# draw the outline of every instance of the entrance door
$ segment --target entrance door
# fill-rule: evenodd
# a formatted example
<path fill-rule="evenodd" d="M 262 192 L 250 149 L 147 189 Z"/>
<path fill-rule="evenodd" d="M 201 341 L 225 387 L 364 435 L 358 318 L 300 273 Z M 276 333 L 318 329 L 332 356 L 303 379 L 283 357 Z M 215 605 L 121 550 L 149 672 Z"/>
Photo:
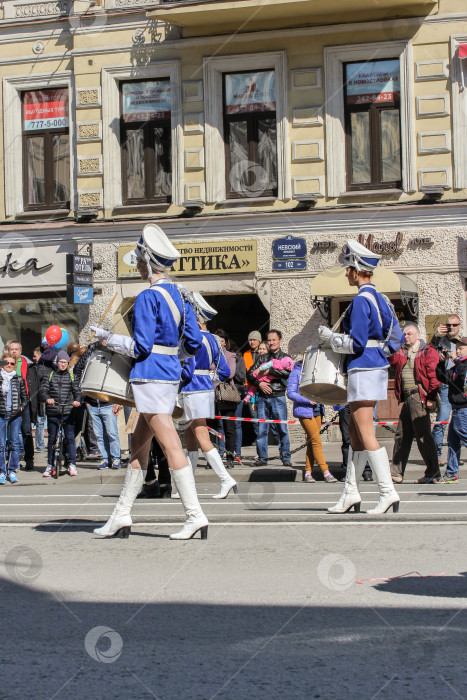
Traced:
<path fill-rule="evenodd" d="M 256 294 L 209 295 L 205 294 L 205 299 L 219 312 L 208 325 L 208 329 L 212 332 L 219 328 L 224 330 L 236 343 L 241 352 L 245 352 L 248 348 L 248 336 L 251 331 L 259 330 L 264 338 L 269 328 L 269 314 Z"/>

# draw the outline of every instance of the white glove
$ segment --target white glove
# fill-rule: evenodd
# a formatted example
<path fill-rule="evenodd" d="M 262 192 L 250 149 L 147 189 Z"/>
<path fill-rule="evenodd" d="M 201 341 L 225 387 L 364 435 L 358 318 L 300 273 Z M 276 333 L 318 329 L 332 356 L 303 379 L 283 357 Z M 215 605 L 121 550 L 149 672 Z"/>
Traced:
<path fill-rule="evenodd" d="M 106 330 L 101 327 L 91 326 L 91 330 L 95 332 L 95 337 L 98 339 L 106 339 L 109 335 L 110 332 Z"/>
<path fill-rule="evenodd" d="M 134 340 L 129 336 L 118 334 L 113 334 L 109 333 L 106 348 L 122 355 L 130 357 L 135 358 Z"/>
<path fill-rule="evenodd" d="M 318 333 L 320 340 L 325 341 L 329 340 L 332 338 L 333 334 L 331 330 L 325 326 L 320 325 L 318 329 Z"/>
<path fill-rule="evenodd" d="M 353 347 L 353 339 L 349 335 L 341 333 L 333 333 L 330 342 L 331 347 L 334 352 L 341 354 L 354 354 Z"/>

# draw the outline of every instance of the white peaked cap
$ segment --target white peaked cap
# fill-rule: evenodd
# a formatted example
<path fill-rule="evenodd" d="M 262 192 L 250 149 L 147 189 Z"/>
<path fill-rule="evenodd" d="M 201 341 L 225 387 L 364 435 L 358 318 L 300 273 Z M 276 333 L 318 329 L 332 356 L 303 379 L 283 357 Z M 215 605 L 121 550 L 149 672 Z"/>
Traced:
<path fill-rule="evenodd" d="M 357 271 L 364 270 L 373 272 L 382 256 L 367 248 L 357 241 L 352 239 L 347 241 L 346 251 L 344 257 L 344 267 L 355 267 Z"/>
<path fill-rule="evenodd" d="M 181 257 L 180 254 L 172 244 L 162 229 L 157 224 L 148 224 L 144 227 L 142 235 L 137 245 L 135 252 L 138 257 L 143 256 L 152 265 L 166 269 L 170 269 L 175 261 Z"/>
<path fill-rule="evenodd" d="M 208 304 L 208 303 L 200 293 L 196 291 L 192 293 L 194 302 L 196 315 L 201 322 L 205 322 L 210 320 L 218 313 L 215 309 Z"/>

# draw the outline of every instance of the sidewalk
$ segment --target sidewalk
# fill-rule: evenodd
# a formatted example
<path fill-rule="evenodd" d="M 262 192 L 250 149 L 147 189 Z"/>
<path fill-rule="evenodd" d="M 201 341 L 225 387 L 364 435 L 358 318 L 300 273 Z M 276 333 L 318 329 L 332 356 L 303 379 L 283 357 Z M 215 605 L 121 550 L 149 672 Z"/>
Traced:
<path fill-rule="evenodd" d="M 292 455 L 293 468 L 283 467 L 281 461 L 278 457 L 278 449 L 275 445 L 269 447 L 270 460 L 267 467 L 254 468 L 253 463 L 256 458 L 256 449 L 254 445 L 242 449 L 242 457 L 244 461 L 228 472 L 238 481 L 243 482 L 256 480 L 261 481 L 301 481 L 305 463 L 305 447 Z M 45 452 L 35 452 L 35 470 L 31 472 L 22 471 L 18 474 L 19 484 L 23 486 L 56 483 L 62 484 L 66 483 L 109 484 L 122 482 L 124 478 L 125 468 L 118 470 L 97 470 L 97 465 L 100 460 L 88 460 L 84 462 L 78 462 L 78 478 L 72 478 L 67 474 L 63 474 L 58 480 L 43 478 L 42 474 L 46 467 L 47 458 Z M 331 471 L 338 480 L 344 476 L 344 471 L 341 467 L 341 442 L 329 442 L 323 444 L 324 453 Z M 411 481 L 422 476 L 424 472 L 424 463 L 414 442 L 406 472 L 406 481 Z M 216 478 L 213 472 L 204 468 L 206 461 L 202 454 L 196 474 L 196 480 L 200 482 L 213 482 Z M 381 445 L 386 447 L 391 458 L 393 440 L 380 440 Z M 312 477 L 321 480 L 321 469 L 314 467 Z M 292 451 L 303 444 L 295 441 L 292 445 Z M 461 479 L 463 467 L 461 465 Z"/>

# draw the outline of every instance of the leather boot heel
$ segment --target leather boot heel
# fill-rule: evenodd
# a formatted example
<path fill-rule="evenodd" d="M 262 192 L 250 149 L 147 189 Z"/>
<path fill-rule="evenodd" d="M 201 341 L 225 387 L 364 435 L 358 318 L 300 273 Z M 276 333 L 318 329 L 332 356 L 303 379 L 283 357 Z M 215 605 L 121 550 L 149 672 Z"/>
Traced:
<path fill-rule="evenodd" d="M 200 529 L 201 540 L 206 540 L 208 535 L 208 526 L 205 526 Z"/>
<path fill-rule="evenodd" d="M 398 513 L 399 511 L 399 506 L 400 502 L 398 501 L 390 505 L 386 510 L 386 512 L 392 507 L 394 513 Z"/>
<path fill-rule="evenodd" d="M 354 504 L 345 512 L 350 512 L 353 506 L 353 508 L 355 513 L 360 513 L 361 509 L 361 503 L 359 502 Z"/>
<path fill-rule="evenodd" d="M 125 539 L 129 538 L 130 532 L 131 532 L 131 528 L 130 526 L 126 526 L 119 529 L 113 536 L 114 537 Z"/>
<path fill-rule="evenodd" d="M 232 488 L 234 494 L 238 494 L 238 488 L 236 484 L 234 487 L 233 485 L 233 490 Z"/>

